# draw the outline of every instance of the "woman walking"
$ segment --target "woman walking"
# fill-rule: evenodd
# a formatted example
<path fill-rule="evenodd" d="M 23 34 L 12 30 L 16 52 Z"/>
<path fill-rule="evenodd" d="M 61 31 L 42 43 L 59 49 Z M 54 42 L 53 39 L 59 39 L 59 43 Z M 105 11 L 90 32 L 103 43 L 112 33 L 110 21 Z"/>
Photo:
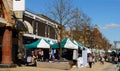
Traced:
<path fill-rule="evenodd" d="M 89 67 L 92 68 L 92 64 L 93 60 L 92 54 L 88 54 L 88 59 Z"/>

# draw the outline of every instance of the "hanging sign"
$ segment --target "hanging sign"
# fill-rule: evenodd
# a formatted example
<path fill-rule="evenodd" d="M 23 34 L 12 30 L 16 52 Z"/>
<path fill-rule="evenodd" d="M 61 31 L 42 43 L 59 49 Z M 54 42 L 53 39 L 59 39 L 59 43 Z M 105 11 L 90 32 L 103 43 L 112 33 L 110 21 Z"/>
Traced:
<path fill-rule="evenodd" d="M 13 0 L 13 11 L 25 11 L 25 0 Z"/>

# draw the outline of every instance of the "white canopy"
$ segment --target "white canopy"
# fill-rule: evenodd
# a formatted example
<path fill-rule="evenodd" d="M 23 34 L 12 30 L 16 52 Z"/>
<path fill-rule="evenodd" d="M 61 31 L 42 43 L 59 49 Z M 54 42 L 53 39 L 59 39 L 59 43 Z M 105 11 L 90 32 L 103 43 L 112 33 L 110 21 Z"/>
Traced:
<path fill-rule="evenodd" d="M 66 42 L 64 46 L 64 48 L 73 49 L 78 49 L 78 46 L 73 43 L 68 37 L 66 40 Z"/>

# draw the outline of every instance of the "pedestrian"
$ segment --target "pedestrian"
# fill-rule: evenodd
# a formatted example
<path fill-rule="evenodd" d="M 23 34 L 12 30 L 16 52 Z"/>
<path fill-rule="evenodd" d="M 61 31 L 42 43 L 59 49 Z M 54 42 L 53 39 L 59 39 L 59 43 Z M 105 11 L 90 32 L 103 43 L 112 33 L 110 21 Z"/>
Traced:
<path fill-rule="evenodd" d="M 31 64 L 32 62 L 32 55 L 28 55 L 27 60 L 27 66 Z"/>
<path fill-rule="evenodd" d="M 92 54 L 88 54 L 88 63 L 90 68 L 92 68 L 92 64 L 93 60 Z"/>
<path fill-rule="evenodd" d="M 95 64 L 95 57 L 93 55 L 93 64 Z"/>
<path fill-rule="evenodd" d="M 43 61 L 43 52 L 41 48 L 38 53 L 38 61 Z"/>
<path fill-rule="evenodd" d="M 104 64 L 105 59 L 104 59 L 103 55 L 100 60 L 102 65 L 103 64 Z"/>
<path fill-rule="evenodd" d="M 31 64 L 32 66 L 36 66 L 36 59 L 35 55 L 32 55 L 31 60 Z"/>
<path fill-rule="evenodd" d="M 114 60 L 115 64 L 119 63 L 118 62 L 118 57 L 116 56 Z"/>

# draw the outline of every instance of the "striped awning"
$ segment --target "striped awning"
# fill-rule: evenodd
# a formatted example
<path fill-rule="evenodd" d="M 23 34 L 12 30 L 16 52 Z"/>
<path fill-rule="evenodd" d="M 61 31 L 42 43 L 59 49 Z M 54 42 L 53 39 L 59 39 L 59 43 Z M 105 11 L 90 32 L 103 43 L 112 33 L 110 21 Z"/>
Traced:
<path fill-rule="evenodd" d="M 25 44 L 25 48 L 50 48 L 50 45 L 43 39 L 38 39 L 38 40 L 34 42 L 29 44 Z"/>

